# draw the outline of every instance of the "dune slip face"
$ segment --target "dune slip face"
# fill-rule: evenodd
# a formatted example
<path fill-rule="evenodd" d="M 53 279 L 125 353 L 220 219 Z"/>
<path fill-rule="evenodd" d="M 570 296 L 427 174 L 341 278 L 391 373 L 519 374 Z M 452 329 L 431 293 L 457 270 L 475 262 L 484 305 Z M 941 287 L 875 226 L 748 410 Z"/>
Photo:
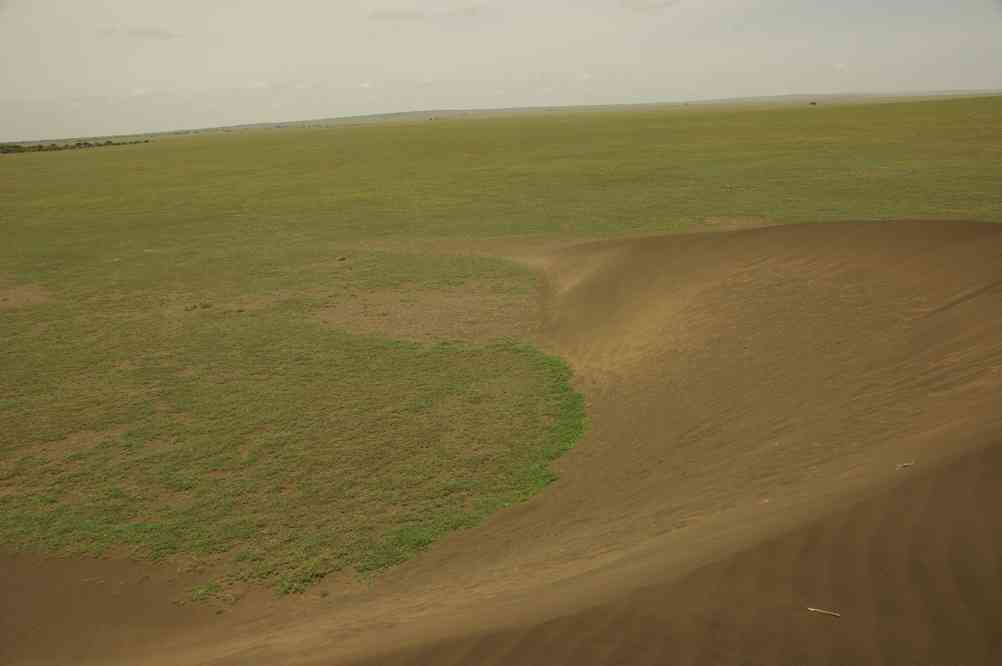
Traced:
<path fill-rule="evenodd" d="M 1002 517 L 995 509 L 1002 501 L 1002 226 L 961 222 L 904 221 L 787 226 L 585 243 L 526 255 L 547 277 L 539 344 L 568 361 L 588 405 L 589 433 L 552 467 L 560 478 L 532 500 L 501 511 L 476 528 L 451 534 L 370 587 L 309 608 L 245 603 L 226 614 L 144 639 L 114 653 L 119 663 L 180 664 L 992 664 L 1002 660 Z M 110 663 L 98 643 L 74 652 L 73 663 Z M 67 652 L 56 652 L 48 663 L 71 663 Z"/>

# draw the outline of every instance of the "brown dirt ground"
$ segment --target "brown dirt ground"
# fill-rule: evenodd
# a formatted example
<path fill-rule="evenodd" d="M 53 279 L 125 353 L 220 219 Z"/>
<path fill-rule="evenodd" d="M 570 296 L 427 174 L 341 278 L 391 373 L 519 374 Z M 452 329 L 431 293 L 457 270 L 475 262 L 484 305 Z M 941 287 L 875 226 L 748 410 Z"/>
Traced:
<path fill-rule="evenodd" d="M 0 559 L 0 664 L 71 664 L 100 655 L 109 661 L 136 659 L 136 644 L 147 644 L 163 636 L 188 631 L 215 617 L 215 608 L 208 605 L 177 605 L 172 601 L 182 597 L 200 578 L 122 560 L 53 559 L 6 554 Z"/>
<path fill-rule="evenodd" d="M 516 295 L 500 293 L 479 285 L 467 285 L 459 289 L 423 291 L 400 289 L 360 292 L 322 309 L 318 317 L 327 325 L 354 333 L 378 335 L 391 338 L 419 341 L 457 340 L 487 342 L 501 338 L 531 339 L 539 333 L 539 314 L 538 299 L 535 294 Z"/>
<path fill-rule="evenodd" d="M 40 285 L 34 284 L 24 284 L 13 286 L 4 286 L 0 283 L 0 311 L 9 310 L 41 304 L 50 300 L 50 295 L 49 291 Z"/>
<path fill-rule="evenodd" d="M 103 431 L 83 431 L 70 434 L 60 440 L 39 444 L 32 447 L 32 453 L 49 459 L 63 460 L 75 454 L 89 450 L 107 440 L 116 438 L 125 431 L 124 426 Z"/>
<path fill-rule="evenodd" d="M 1002 226 L 955 222 L 813 224 L 509 251 L 545 271 L 551 285 L 543 302 L 544 344 L 570 361 L 589 403 L 590 433 L 554 466 L 561 479 L 530 501 L 497 514 L 479 528 L 454 534 L 366 587 L 285 600 L 247 599 L 223 614 L 145 624 L 126 612 L 147 603 L 134 585 L 88 599 L 86 622 L 61 606 L 67 590 L 39 564 L 0 577 L 0 598 L 7 599 L 0 635 L 21 636 L 0 658 L 4 663 L 295 664 L 1002 664 L 1002 514 L 994 510 L 1002 501 Z M 840 619 L 806 611 L 808 606 L 838 611 Z"/>

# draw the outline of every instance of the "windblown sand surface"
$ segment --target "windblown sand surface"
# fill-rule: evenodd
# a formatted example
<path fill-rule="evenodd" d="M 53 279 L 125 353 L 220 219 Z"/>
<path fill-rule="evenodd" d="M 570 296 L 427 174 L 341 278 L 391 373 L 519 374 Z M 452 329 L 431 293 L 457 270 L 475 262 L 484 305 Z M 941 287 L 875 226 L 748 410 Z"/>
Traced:
<path fill-rule="evenodd" d="M 143 624 L 129 643 L 109 637 L 130 632 L 129 608 L 148 604 L 148 589 L 125 588 L 94 601 L 94 612 L 72 624 L 60 621 L 58 601 L 27 603 L 74 593 L 36 574 L 0 577 L 0 662 L 26 663 L 256 664 L 1002 664 L 1002 267 L 1002 226 L 969 223 L 896 222 L 783 227 L 594 243 L 523 257 L 544 269 L 551 285 L 544 306 L 544 345 L 569 360 L 589 401 L 590 434 L 555 466 L 561 479 L 527 504 L 502 512 L 477 529 L 456 533 L 367 589 L 335 594 L 321 602 L 243 603 L 225 615 L 166 616 L 160 635 Z"/>

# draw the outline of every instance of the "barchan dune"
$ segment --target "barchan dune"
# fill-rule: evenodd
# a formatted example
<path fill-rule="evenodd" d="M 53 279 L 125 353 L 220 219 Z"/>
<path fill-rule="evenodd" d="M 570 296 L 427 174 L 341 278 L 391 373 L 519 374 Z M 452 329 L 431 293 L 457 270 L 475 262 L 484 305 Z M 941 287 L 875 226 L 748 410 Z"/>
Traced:
<path fill-rule="evenodd" d="M 572 248 L 549 257 L 548 327 L 552 345 L 571 361 L 591 402 L 591 433 L 559 466 L 560 482 L 526 506 L 499 516 L 483 530 L 461 534 L 411 567 L 428 573 L 425 594 L 452 610 L 416 629 L 407 622 L 377 632 L 383 648 L 410 639 L 416 644 L 363 663 L 472 664 L 995 663 L 1002 658 L 1001 518 L 991 509 L 1002 501 L 1002 230 L 993 225 L 905 221 L 801 226 L 596 243 Z M 357 643 L 372 651 L 374 636 L 362 633 Z"/>

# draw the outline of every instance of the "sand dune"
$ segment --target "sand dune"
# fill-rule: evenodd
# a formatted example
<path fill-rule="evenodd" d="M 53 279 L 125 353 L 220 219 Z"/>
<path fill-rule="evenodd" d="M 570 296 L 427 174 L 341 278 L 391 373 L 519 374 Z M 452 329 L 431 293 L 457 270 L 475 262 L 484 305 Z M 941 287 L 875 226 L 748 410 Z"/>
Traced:
<path fill-rule="evenodd" d="M 479 612 L 501 628 L 492 632 L 475 619 L 459 624 L 473 633 L 391 654 L 373 663 L 868 663 L 973 663 L 990 663 L 1002 634 L 1002 620 L 992 610 L 1001 597 L 998 506 L 1002 436 L 1002 228 L 974 224 L 900 222 L 771 228 L 724 234 L 603 242 L 571 248 L 550 258 L 549 328 L 552 346 L 572 362 L 590 399 L 593 431 L 560 465 L 561 482 L 528 507 L 496 520 L 479 534 L 464 534 L 420 563 L 459 573 L 449 558 L 462 558 L 462 566 L 507 571 L 532 582 L 524 604 L 506 605 L 502 618 Z M 808 606 L 840 610 L 841 619 L 806 612 Z"/>
<path fill-rule="evenodd" d="M 987 514 L 1002 503 L 1002 447 L 990 447 L 863 502 L 719 562 L 702 567 L 680 581 L 655 582 L 602 605 L 543 622 L 412 649 L 362 663 L 411 664 L 917 664 L 1002 664 L 1002 634 L 998 612 L 1002 599 L 998 552 L 1002 544 L 997 518 Z M 806 611 L 811 605 L 841 614 L 838 618 Z"/>
<path fill-rule="evenodd" d="M 1002 664 L 1002 433 L 1002 226 L 952 222 L 895 222 L 815 225 L 590 243 L 531 257 L 548 275 L 543 345 L 569 360 L 589 401 L 590 431 L 583 441 L 555 465 L 561 479 L 531 501 L 498 514 L 479 528 L 454 534 L 372 587 L 306 613 L 242 610 L 142 645 L 122 661 L 147 663 L 584 664 Z M 837 611 L 841 617 L 808 612 L 808 606 Z M 98 645 L 87 653 L 102 664 Z"/>

